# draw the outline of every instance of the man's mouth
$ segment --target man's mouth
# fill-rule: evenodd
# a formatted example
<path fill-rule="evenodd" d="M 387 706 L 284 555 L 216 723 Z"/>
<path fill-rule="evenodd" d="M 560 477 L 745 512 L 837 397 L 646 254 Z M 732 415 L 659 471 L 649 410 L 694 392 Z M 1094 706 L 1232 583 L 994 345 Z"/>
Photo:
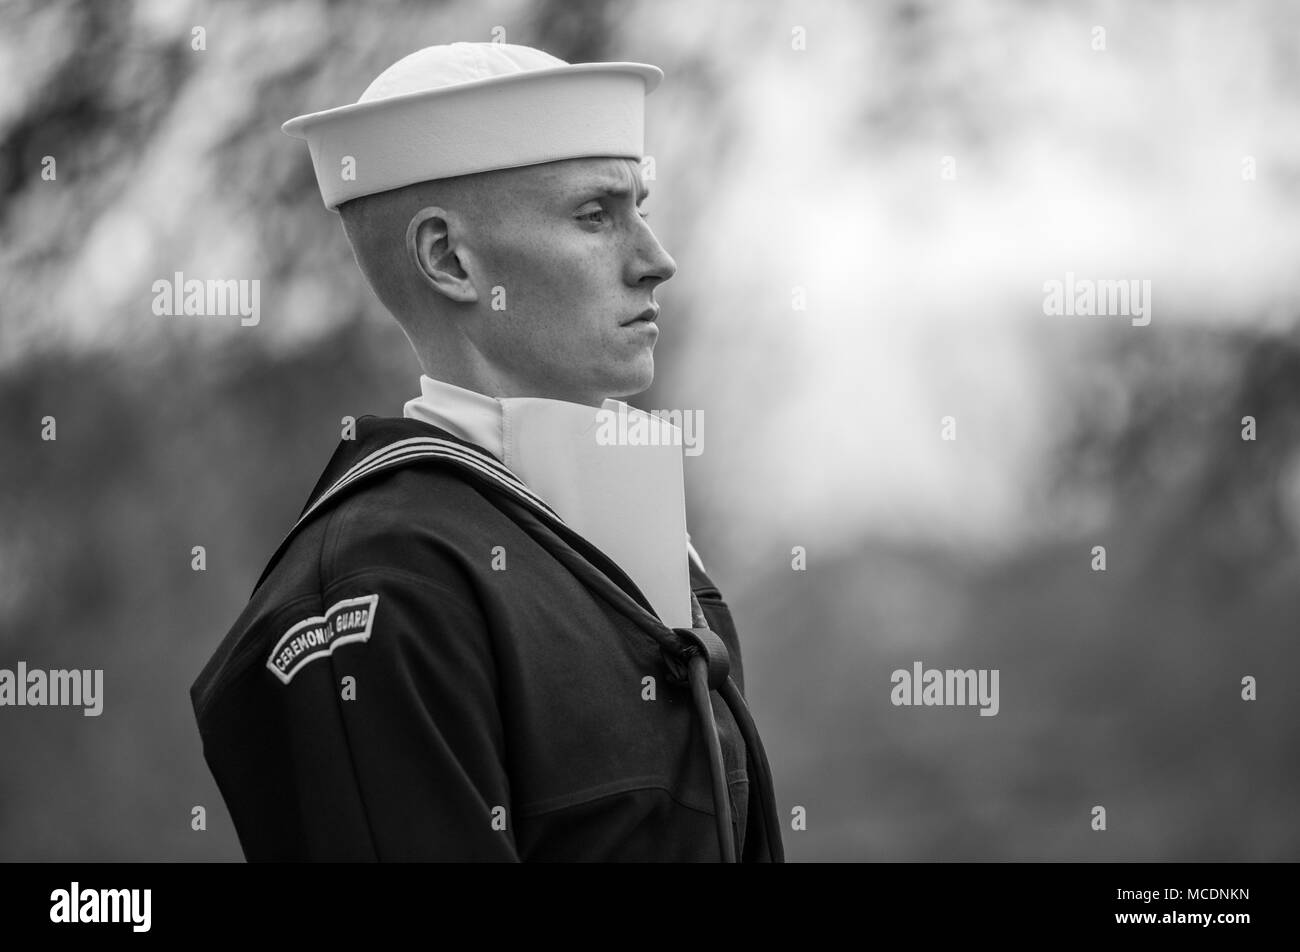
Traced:
<path fill-rule="evenodd" d="M 641 312 L 629 321 L 624 322 L 622 326 L 629 326 L 636 323 L 643 322 L 651 322 L 655 321 L 659 312 L 659 305 L 652 305 Z"/>

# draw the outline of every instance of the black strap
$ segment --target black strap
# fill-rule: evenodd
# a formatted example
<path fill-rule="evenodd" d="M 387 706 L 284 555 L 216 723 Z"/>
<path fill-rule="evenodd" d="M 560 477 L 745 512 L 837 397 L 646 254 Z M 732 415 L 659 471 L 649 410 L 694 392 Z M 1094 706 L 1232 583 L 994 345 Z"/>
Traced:
<path fill-rule="evenodd" d="M 695 654 L 689 660 L 689 677 L 692 696 L 699 715 L 698 719 L 704 742 L 708 751 L 717 832 L 721 857 L 723 863 L 736 863 L 737 859 L 731 812 L 730 797 L 723 754 L 710 698 L 710 691 L 707 681 L 707 663 L 703 655 Z"/>
<path fill-rule="evenodd" d="M 769 859 L 775 863 L 784 863 L 785 859 L 781 831 L 781 822 L 776 806 L 774 785 L 769 763 L 755 724 L 742 695 L 733 679 L 728 678 L 720 692 L 740 728 L 749 755 L 748 768 L 758 788 L 762 821 L 766 836 Z"/>
<path fill-rule="evenodd" d="M 723 640 L 707 626 L 707 622 L 697 598 L 691 594 L 693 627 L 671 629 L 680 646 L 672 650 L 665 646 L 661 650 L 671 678 L 679 678 L 689 683 L 708 757 L 717 833 L 721 858 L 724 863 L 738 863 L 736 838 L 733 828 L 729 786 L 727 778 L 725 762 L 711 701 L 711 691 L 721 689 L 728 679 L 729 655 Z"/>
<path fill-rule="evenodd" d="M 686 683 L 689 676 L 688 666 L 694 658 L 700 658 L 705 666 L 707 689 L 720 690 L 729 673 L 729 655 L 722 638 L 706 627 L 671 629 L 680 641 L 680 647 L 674 651 L 666 647 L 661 650 L 674 682 L 680 684 Z"/>

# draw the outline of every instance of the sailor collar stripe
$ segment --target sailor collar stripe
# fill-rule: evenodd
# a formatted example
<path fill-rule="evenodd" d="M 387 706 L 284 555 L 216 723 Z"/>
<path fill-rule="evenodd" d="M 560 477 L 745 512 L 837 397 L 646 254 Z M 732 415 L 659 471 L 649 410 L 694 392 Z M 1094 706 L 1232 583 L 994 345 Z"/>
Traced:
<path fill-rule="evenodd" d="M 513 473 L 493 457 L 464 445 L 432 437 L 422 437 L 397 441 L 376 451 L 354 465 L 317 499 L 298 520 L 298 526 L 306 521 L 320 506 L 355 482 L 384 469 L 391 468 L 422 457 L 439 457 L 453 459 L 481 472 L 558 522 L 564 521 Z"/>
<path fill-rule="evenodd" d="M 380 448 L 353 465 L 327 489 L 312 501 L 285 536 L 254 586 L 254 591 L 260 588 L 292 538 L 324 505 L 352 486 L 376 474 L 422 458 L 441 459 L 476 472 L 558 525 L 568 527 L 564 520 L 496 458 L 469 445 L 432 437 L 418 437 L 396 441 Z"/>

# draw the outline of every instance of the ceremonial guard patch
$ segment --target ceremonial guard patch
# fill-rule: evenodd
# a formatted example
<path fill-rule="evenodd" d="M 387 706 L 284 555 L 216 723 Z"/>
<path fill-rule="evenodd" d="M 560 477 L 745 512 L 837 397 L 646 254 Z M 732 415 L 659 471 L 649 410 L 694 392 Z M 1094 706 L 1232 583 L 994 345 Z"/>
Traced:
<path fill-rule="evenodd" d="M 328 656 L 338 645 L 369 640 L 378 596 L 374 594 L 340 601 L 328 609 L 324 615 L 309 618 L 294 625 L 279 639 L 267 661 L 267 666 L 283 683 L 288 684 L 296 672 L 313 659 Z"/>

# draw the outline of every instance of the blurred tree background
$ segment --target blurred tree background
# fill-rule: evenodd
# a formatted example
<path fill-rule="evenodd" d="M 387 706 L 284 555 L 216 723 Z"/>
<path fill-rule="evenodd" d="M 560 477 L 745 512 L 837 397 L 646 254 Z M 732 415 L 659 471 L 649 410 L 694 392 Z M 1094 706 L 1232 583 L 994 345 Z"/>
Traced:
<path fill-rule="evenodd" d="M 1300 18 L 1291 4 L 888 2 L 218 2 L 8 0 L 0 12 L 0 666 L 104 668 L 105 711 L 0 708 L 0 859 L 232 859 L 242 855 L 200 750 L 188 692 L 336 445 L 343 415 L 398 415 L 420 372 L 403 335 L 365 288 L 335 216 L 322 207 L 305 146 L 278 131 L 288 117 L 354 100 L 387 64 L 427 44 L 503 37 L 568 59 L 655 62 L 667 78 L 646 103 L 652 224 L 680 267 L 664 288 L 655 386 L 632 403 L 703 411 L 705 453 L 686 460 L 691 533 L 733 609 L 744 642 L 749 702 L 765 738 L 782 808 L 806 807 L 808 830 L 785 835 L 791 860 L 1292 860 L 1300 858 L 1300 695 L 1296 690 L 1300 492 Z M 918 661 L 932 667 L 1000 669 L 1000 713 L 890 705 L 890 673 Z M 1043 315 L 1043 283 L 1066 276 L 1152 280 L 1152 322 Z M 173 276 L 261 280 L 261 321 L 153 315 L 152 283 Z M 1259 678 L 1259 700 L 1240 699 L 1243 676 Z M 190 830 L 191 808 L 207 807 L 208 831 Z M 943 416 L 957 418 L 958 440 L 939 440 Z M 191 571 L 192 546 L 207 548 L 207 571 Z M 1096 804 L 1107 807 L 1107 832 L 1089 827 Z M 1093 546 L 1106 546 L 1107 571 L 1092 571 Z M 807 549 L 807 571 L 791 570 L 792 547 Z M 45 416 L 57 419 L 57 441 L 40 440 Z"/>

